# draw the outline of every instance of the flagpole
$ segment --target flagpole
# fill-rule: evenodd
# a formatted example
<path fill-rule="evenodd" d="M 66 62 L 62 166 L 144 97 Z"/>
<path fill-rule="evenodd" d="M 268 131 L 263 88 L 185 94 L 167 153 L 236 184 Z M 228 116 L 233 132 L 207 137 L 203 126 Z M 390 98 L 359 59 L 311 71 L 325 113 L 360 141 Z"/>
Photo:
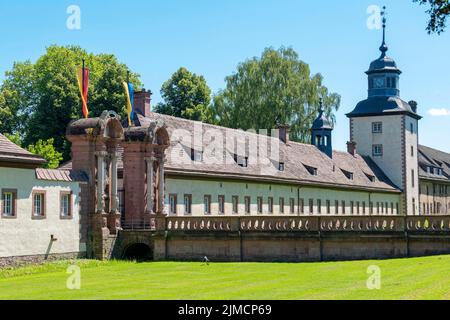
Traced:
<path fill-rule="evenodd" d="M 83 57 L 82 62 L 82 91 L 84 91 L 85 77 L 84 73 L 85 67 L 85 60 Z"/>
<path fill-rule="evenodd" d="M 83 96 L 84 95 L 85 81 L 85 60 L 83 57 L 82 62 L 82 90 L 81 88 L 82 95 Z M 83 110 L 84 108 L 84 102 L 83 104 Z M 86 114 L 85 116 L 83 111 L 83 114 L 86 118 Z M 82 101 L 84 98 L 82 97 Z"/>

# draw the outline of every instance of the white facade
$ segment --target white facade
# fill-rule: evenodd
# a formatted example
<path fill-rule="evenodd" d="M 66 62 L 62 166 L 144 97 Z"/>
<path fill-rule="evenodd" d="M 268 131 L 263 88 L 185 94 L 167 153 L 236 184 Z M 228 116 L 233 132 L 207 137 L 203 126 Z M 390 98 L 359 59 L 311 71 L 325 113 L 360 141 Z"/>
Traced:
<path fill-rule="evenodd" d="M 396 186 L 403 190 L 404 195 L 401 211 L 411 215 L 418 215 L 419 191 L 418 166 L 418 120 L 406 115 L 401 114 L 399 115 L 392 115 L 357 117 L 351 119 L 351 140 L 357 143 L 357 149 L 359 154 L 371 157 Z M 382 153 L 378 154 L 374 153 L 376 146 L 381 146 Z M 373 132 L 374 125 L 378 126 L 381 124 L 381 131 Z"/>
<path fill-rule="evenodd" d="M 45 181 L 36 179 L 35 169 L 4 168 L 0 167 L 0 190 L 16 190 L 15 216 L 11 217 L 0 215 L 0 258 L 8 257 L 35 256 L 86 252 L 86 243 L 81 243 L 79 205 L 80 201 L 79 197 L 80 187 L 78 182 Z M 45 194 L 43 203 L 44 217 L 33 217 L 33 192 L 41 192 Z M 71 193 L 71 217 L 61 217 L 61 195 Z M 0 208 L 3 208 L 3 199 L 0 198 Z"/>
<path fill-rule="evenodd" d="M 264 183 L 237 181 L 202 180 L 177 177 L 168 177 L 166 181 L 165 211 L 170 215 L 175 215 L 179 216 L 190 215 L 199 217 L 219 214 L 219 197 L 224 196 L 225 209 L 223 215 L 350 215 L 397 215 L 400 198 L 400 193 L 388 193 L 325 188 Z M 185 195 L 192 199 L 190 214 L 185 206 Z M 170 209 L 171 196 L 176 196 L 176 211 Z M 205 212 L 205 197 L 211 199 L 210 206 L 210 213 Z M 250 213 L 247 213 L 245 202 L 247 196 L 250 200 Z M 233 209 L 233 197 L 237 197 L 238 201 L 237 212 Z M 258 207 L 258 198 L 262 198 L 262 213 Z M 280 206 L 280 197 L 284 203 L 284 213 Z M 269 204 L 273 199 L 273 209 L 271 212 Z M 292 214 L 291 203 L 294 199 L 294 209 Z"/>

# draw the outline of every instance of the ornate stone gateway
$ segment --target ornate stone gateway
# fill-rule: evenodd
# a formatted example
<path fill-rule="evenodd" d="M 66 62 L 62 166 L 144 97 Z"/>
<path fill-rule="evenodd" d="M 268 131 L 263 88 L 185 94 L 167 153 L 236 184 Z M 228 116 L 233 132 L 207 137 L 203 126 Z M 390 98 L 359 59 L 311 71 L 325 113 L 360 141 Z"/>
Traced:
<path fill-rule="evenodd" d="M 111 111 L 104 111 L 100 118 L 83 119 L 72 122 L 69 126 L 67 132 L 67 138 L 72 144 L 72 169 L 85 171 L 89 177 L 89 184 L 82 189 L 81 199 L 82 233 L 88 244 L 88 256 L 100 259 L 109 258 L 118 232 L 123 226 L 134 225 L 136 220 L 148 227 L 155 227 L 159 217 L 164 216 L 164 153 L 169 144 L 169 137 L 163 122 L 151 122 L 148 126 L 132 127 L 123 126 L 119 116 Z M 125 204 L 125 212 L 120 212 L 118 192 L 118 164 L 122 160 L 124 177 L 123 184 Z"/>

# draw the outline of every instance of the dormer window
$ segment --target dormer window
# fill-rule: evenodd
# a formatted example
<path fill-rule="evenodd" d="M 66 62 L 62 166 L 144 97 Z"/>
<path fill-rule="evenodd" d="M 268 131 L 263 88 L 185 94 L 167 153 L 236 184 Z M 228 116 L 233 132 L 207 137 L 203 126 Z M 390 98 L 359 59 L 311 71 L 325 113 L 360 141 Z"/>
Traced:
<path fill-rule="evenodd" d="M 353 180 L 354 178 L 354 174 L 351 172 L 341 169 L 341 170 L 346 177 L 350 180 Z"/>
<path fill-rule="evenodd" d="M 234 160 L 236 163 L 237 164 L 241 167 L 248 167 L 248 157 L 239 156 L 236 154 L 234 154 Z"/>
<path fill-rule="evenodd" d="M 285 171 L 285 163 L 279 163 L 279 167 L 278 170 L 282 172 Z"/>
<path fill-rule="evenodd" d="M 192 149 L 191 150 L 191 161 L 200 162 L 204 161 L 203 160 L 203 152 L 198 150 Z"/>
<path fill-rule="evenodd" d="M 314 167 L 306 165 L 304 165 L 304 166 L 309 173 L 309 174 L 313 176 L 317 176 L 318 174 L 318 169 Z"/>
<path fill-rule="evenodd" d="M 372 182 L 375 182 L 375 176 L 365 173 L 366 177 Z"/>

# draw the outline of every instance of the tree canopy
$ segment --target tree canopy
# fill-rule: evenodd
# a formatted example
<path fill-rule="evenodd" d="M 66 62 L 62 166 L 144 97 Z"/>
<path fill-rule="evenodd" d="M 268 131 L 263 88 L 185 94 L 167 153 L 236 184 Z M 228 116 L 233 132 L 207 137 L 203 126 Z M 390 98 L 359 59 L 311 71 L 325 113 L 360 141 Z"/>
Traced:
<path fill-rule="evenodd" d="M 311 75 L 309 65 L 299 59 L 298 55 L 293 49 L 281 47 L 278 51 L 271 48 L 265 49 L 260 58 L 255 57 L 240 64 L 234 74 L 226 78 L 226 88 L 218 93 L 214 98 L 213 108 L 219 123 L 224 126 L 246 130 L 251 129 L 273 129 L 280 125 L 290 125 L 291 129 L 290 136 L 292 140 L 306 143 L 310 143 L 310 129 L 317 114 L 320 98 L 323 98 L 326 115 L 335 123 L 334 111 L 338 110 L 340 103 L 340 96 L 335 93 L 329 93 L 327 88 L 322 85 L 323 77 L 319 74 Z"/>
<path fill-rule="evenodd" d="M 6 72 L 6 78 L 0 88 L 0 123 L 3 133 L 15 134 L 19 133 L 25 147 L 35 144 L 40 140 L 45 141 L 53 138 L 56 151 L 63 153 L 64 160 L 68 160 L 70 156 L 70 149 L 65 138 L 66 128 L 70 121 L 82 117 L 81 100 L 76 78 L 76 70 L 82 63 L 82 58 L 86 59 L 86 67 L 90 69 L 90 80 L 88 104 L 90 117 L 99 116 L 103 110 L 113 110 L 123 116 L 126 114 L 126 98 L 121 82 L 126 80 L 128 68 L 125 64 L 119 62 L 114 55 L 89 53 L 77 46 L 50 46 L 42 56 L 34 63 L 27 61 L 14 63 L 12 70 Z M 130 72 L 130 80 L 137 89 L 141 86 L 138 74 Z"/>
<path fill-rule="evenodd" d="M 430 15 L 430 19 L 427 27 L 428 33 L 435 33 L 440 34 L 445 31 L 447 18 L 450 14 L 450 0 L 413 0 L 413 1 L 422 5 L 427 5 L 428 3 L 429 8 L 426 12 Z"/>
<path fill-rule="evenodd" d="M 185 68 L 181 67 L 171 77 L 171 78 L 162 85 L 161 92 L 164 102 L 157 105 L 155 109 L 155 112 L 188 119 L 208 122 L 212 122 L 212 113 L 210 108 L 211 92 L 204 77 L 191 72 Z"/>

